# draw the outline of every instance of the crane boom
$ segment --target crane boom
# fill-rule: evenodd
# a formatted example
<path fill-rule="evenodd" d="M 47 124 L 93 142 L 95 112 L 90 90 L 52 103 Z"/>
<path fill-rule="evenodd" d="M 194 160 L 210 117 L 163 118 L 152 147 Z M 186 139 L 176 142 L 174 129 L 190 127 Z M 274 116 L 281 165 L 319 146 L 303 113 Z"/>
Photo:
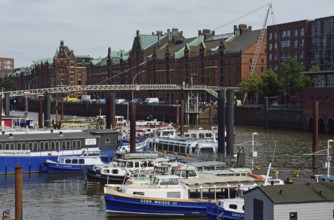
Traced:
<path fill-rule="evenodd" d="M 257 43 L 254 55 L 253 56 L 253 57 L 250 70 L 250 75 L 254 73 L 257 62 L 259 55 L 262 44 L 264 37 L 266 29 L 267 19 L 268 21 L 269 12 L 270 12 L 272 8 L 272 4 L 270 3 L 267 5 L 269 6 L 263 23 L 262 28 L 260 31 L 259 37 Z"/>

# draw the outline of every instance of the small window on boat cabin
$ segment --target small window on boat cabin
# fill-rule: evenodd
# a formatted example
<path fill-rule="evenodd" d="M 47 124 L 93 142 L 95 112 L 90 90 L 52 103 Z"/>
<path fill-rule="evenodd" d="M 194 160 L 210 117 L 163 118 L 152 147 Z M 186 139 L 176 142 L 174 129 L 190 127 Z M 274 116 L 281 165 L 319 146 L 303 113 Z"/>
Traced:
<path fill-rule="evenodd" d="M 85 164 L 85 163 L 84 159 L 79 159 L 79 164 Z"/>
<path fill-rule="evenodd" d="M 77 140 L 77 148 L 80 148 L 81 146 L 81 141 L 79 140 Z"/>
<path fill-rule="evenodd" d="M 164 178 L 160 180 L 160 185 L 179 185 L 179 180 L 176 178 Z"/>
<path fill-rule="evenodd" d="M 112 172 L 112 174 L 118 174 L 119 172 L 119 170 L 117 169 L 113 169 Z"/>
<path fill-rule="evenodd" d="M 148 167 L 154 167 L 154 162 L 152 161 L 148 161 Z"/>
<path fill-rule="evenodd" d="M 140 162 L 138 161 L 135 162 L 135 167 L 138 168 L 140 167 Z"/>
<path fill-rule="evenodd" d="M 32 149 L 33 147 L 33 142 L 29 142 L 28 145 L 28 149 Z"/>
<path fill-rule="evenodd" d="M 22 143 L 22 150 L 25 150 L 27 145 L 26 143 Z"/>
<path fill-rule="evenodd" d="M 137 195 L 144 196 L 144 192 L 133 192 L 133 195 Z"/>
<path fill-rule="evenodd" d="M 180 192 L 167 192 L 167 198 L 181 198 L 181 196 Z"/>
<path fill-rule="evenodd" d="M 65 163 L 71 163 L 71 159 L 67 159 L 66 158 Z"/>
<path fill-rule="evenodd" d="M 130 161 L 128 162 L 126 167 L 131 168 L 133 167 L 133 162 Z"/>
<path fill-rule="evenodd" d="M 229 207 L 231 209 L 235 209 L 236 210 L 237 209 L 237 205 L 235 204 L 230 204 Z"/>
<path fill-rule="evenodd" d="M 6 143 L 5 146 L 6 150 L 9 150 L 10 148 L 10 147 L 9 143 Z"/>
<path fill-rule="evenodd" d="M 16 144 L 12 143 L 9 145 L 11 146 L 11 150 L 15 150 L 15 145 Z"/>
<path fill-rule="evenodd" d="M 72 162 L 73 164 L 77 164 L 78 162 L 78 160 L 77 159 L 73 159 Z"/>
<path fill-rule="evenodd" d="M 298 220 L 297 212 L 290 212 L 289 215 L 290 219 L 289 217 L 289 220 Z"/>
<path fill-rule="evenodd" d="M 77 143 L 74 139 L 72 142 L 72 147 L 75 148 L 77 147 Z"/>
<path fill-rule="evenodd" d="M 17 146 L 17 150 L 21 150 L 21 143 L 18 143 Z"/>
<path fill-rule="evenodd" d="M 3 150 L 3 144 L 0 144 L 0 149 Z"/>

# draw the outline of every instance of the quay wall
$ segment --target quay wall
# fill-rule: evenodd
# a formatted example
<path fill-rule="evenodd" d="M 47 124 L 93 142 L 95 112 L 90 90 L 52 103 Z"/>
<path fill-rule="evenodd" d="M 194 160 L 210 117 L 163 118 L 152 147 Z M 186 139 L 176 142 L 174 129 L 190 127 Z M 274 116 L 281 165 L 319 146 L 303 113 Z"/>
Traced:
<path fill-rule="evenodd" d="M 234 122 L 238 125 L 265 126 L 273 128 L 278 128 L 301 129 L 308 130 L 305 127 L 305 119 L 302 109 L 286 109 L 272 108 L 268 109 L 267 113 L 264 112 L 263 108 L 259 107 L 245 107 L 237 106 L 234 113 L 235 117 Z M 137 120 L 144 120 L 151 116 L 151 118 L 161 120 L 167 122 L 176 122 L 177 112 L 178 111 L 176 106 L 168 105 L 137 105 L 136 112 Z M 105 115 L 106 113 L 106 105 L 94 103 L 64 103 L 64 114 L 68 115 L 85 116 L 95 116 L 100 114 Z M 216 106 L 212 106 L 207 108 L 197 116 L 197 124 L 217 124 L 218 114 L 218 110 Z M 117 115 L 122 115 L 127 118 L 128 112 L 128 105 L 116 105 L 115 110 Z M 29 105 L 29 110 L 37 112 L 40 104 L 36 101 L 30 100 Z M 17 103 L 17 109 L 24 109 L 24 103 Z M 190 124 L 196 123 L 195 117 L 190 117 Z M 55 114 L 55 109 L 52 103 L 51 114 Z M 58 112 L 60 115 L 60 108 Z"/>

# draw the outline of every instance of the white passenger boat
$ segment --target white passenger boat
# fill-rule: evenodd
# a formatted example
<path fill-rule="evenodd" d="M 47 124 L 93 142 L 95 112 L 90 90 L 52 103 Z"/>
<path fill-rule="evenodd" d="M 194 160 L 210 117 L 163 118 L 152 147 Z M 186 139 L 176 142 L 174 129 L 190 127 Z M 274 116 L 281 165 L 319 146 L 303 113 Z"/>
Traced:
<path fill-rule="evenodd" d="M 87 149 L 82 149 L 82 151 L 81 155 L 77 156 L 70 156 L 58 157 L 57 161 L 47 159 L 44 163 L 44 164 L 47 168 L 47 172 L 51 174 L 66 173 L 78 173 L 83 172 L 84 168 L 89 166 L 106 164 L 104 163 L 103 163 L 100 157 L 100 152 L 99 148 L 85 148 Z"/>
<path fill-rule="evenodd" d="M 110 164 L 101 166 L 95 166 L 87 168 L 85 175 L 88 182 L 92 183 L 92 182 L 96 183 L 107 184 L 107 183 L 112 184 L 123 184 L 128 176 L 133 173 L 137 173 L 140 171 L 146 171 L 153 170 L 156 165 L 158 165 L 160 160 L 157 153 L 142 153 L 138 152 L 136 153 L 130 153 L 122 154 L 120 158 L 113 161 Z"/>
<path fill-rule="evenodd" d="M 164 216 L 193 216 L 206 215 L 207 203 L 214 203 L 217 199 L 234 197 L 238 188 L 242 185 L 253 187 L 258 182 L 254 178 L 242 176 L 224 177 L 198 178 L 194 178 L 182 179 L 178 176 L 172 175 L 161 175 L 153 177 L 151 182 L 147 183 L 140 183 L 126 184 L 118 188 L 107 185 L 104 188 L 106 211 L 109 215 L 135 215 Z"/>

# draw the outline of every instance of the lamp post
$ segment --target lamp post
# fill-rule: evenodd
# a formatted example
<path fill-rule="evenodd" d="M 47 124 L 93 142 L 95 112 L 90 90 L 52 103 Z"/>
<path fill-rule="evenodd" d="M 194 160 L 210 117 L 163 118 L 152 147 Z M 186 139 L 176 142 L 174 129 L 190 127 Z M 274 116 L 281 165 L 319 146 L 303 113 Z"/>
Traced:
<path fill-rule="evenodd" d="M 254 168 L 254 157 L 257 157 L 257 152 L 254 152 L 254 136 L 258 134 L 259 133 L 253 132 L 252 135 L 252 143 L 251 158 L 252 158 L 251 165 L 251 169 L 253 172 Z"/>
<path fill-rule="evenodd" d="M 134 87 L 134 84 L 136 77 L 141 73 L 145 71 L 139 71 L 141 72 L 136 73 L 133 78 L 132 84 Z M 132 99 L 131 100 L 135 99 L 134 98 L 134 88 L 132 91 Z"/>
<path fill-rule="evenodd" d="M 329 145 L 334 142 L 334 140 L 330 139 L 327 141 L 327 177 L 330 177 L 330 164 L 331 158 L 330 153 L 329 151 L 331 146 Z"/>
<path fill-rule="evenodd" d="M 28 91 L 28 93 L 26 94 L 25 95 L 25 112 L 28 112 L 28 95 L 31 93 Z M 33 78 L 29 81 L 28 85 L 28 89 L 29 90 L 31 89 L 30 88 L 30 86 L 33 80 L 38 79 L 38 76 L 37 76 Z"/>

